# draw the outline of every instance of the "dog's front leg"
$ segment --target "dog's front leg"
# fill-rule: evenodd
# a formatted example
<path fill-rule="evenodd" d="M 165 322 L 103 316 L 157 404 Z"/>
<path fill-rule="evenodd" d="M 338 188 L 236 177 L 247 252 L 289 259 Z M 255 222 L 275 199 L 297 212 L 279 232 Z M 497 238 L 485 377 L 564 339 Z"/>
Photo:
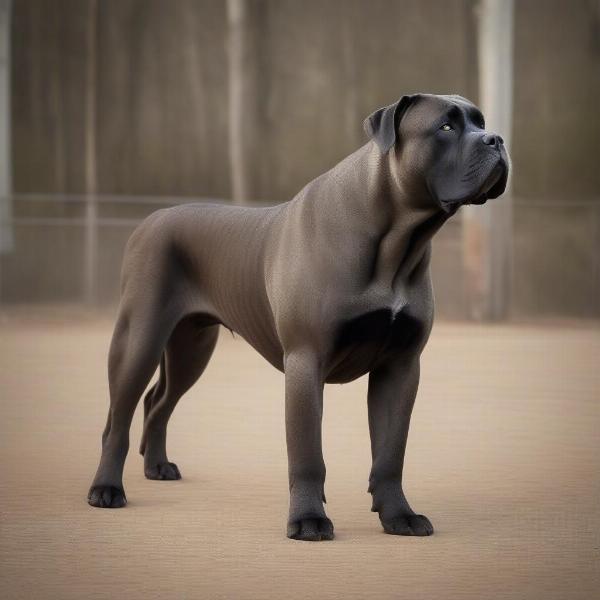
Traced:
<path fill-rule="evenodd" d="M 323 380 L 317 357 L 308 351 L 290 353 L 285 360 L 285 411 L 290 497 L 290 506 L 287 532 L 288 538 L 315 541 L 333 539 L 333 524 L 326 516 L 323 505 L 324 498 L 325 466 L 322 453 L 321 427 L 323 407 Z"/>
<path fill-rule="evenodd" d="M 373 511 L 377 511 L 386 533 L 401 535 L 431 535 L 434 529 L 427 517 L 414 513 L 406 499 L 402 487 L 402 471 L 411 414 L 417 391 L 419 379 L 419 354 L 408 357 L 404 356 L 391 359 L 370 373 L 369 379 L 368 398 L 369 425 L 371 437 L 372 468 L 369 480 L 369 490 L 373 496 Z"/>

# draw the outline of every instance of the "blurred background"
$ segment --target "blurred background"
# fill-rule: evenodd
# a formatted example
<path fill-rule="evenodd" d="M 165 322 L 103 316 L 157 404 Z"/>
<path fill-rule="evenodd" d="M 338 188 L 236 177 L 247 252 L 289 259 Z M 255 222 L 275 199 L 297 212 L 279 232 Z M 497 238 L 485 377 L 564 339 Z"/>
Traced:
<path fill-rule="evenodd" d="M 287 201 L 302 187 L 366 141 L 361 121 L 375 109 L 412 92 L 458 93 L 480 104 L 490 121 L 510 143 L 513 164 L 512 191 L 496 204 L 457 215 L 434 240 L 433 270 L 438 316 L 458 318 L 600 317 L 600 117 L 600 3 L 596 0 L 523 0 L 518 2 L 474 0 L 176 0 L 1 0 L 0 113 L 0 300 L 1 304 L 76 302 L 109 307 L 116 304 L 122 249 L 133 228 L 146 215 L 160 207 L 198 200 L 264 204 Z"/>

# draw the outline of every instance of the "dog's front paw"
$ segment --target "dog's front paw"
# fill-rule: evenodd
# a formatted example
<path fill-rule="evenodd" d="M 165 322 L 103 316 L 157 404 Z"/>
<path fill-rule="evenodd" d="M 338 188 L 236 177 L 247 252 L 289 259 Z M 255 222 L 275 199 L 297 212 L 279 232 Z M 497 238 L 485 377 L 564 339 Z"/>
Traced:
<path fill-rule="evenodd" d="M 88 502 L 92 507 L 109 508 L 120 508 L 125 506 L 127 502 L 125 494 L 123 489 L 113 486 L 100 486 L 92 486 L 88 494 Z"/>
<path fill-rule="evenodd" d="M 385 533 L 395 535 L 418 536 L 428 536 L 433 534 L 434 530 L 432 525 L 428 518 L 423 515 L 411 514 L 402 514 L 390 519 L 380 519 Z"/>
<path fill-rule="evenodd" d="M 178 480 L 182 478 L 176 463 L 167 462 L 145 467 L 145 477 L 152 480 L 161 480 L 165 481 L 170 480 Z"/>
<path fill-rule="evenodd" d="M 308 517 L 290 521 L 288 522 L 287 533 L 287 537 L 291 539 L 307 541 L 313 541 L 332 540 L 334 536 L 334 529 L 332 521 L 325 516 L 320 517 Z"/>

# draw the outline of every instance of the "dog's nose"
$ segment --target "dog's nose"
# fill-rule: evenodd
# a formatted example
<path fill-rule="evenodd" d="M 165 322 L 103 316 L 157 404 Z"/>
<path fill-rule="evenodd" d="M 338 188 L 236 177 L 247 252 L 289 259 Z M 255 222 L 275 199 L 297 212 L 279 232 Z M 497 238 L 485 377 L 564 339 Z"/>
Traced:
<path fill-rule="evenodd" d="M 497 146 L 503 144 L 503 140 L 501 136 L 496 134 L 484 134 L 482 140 L 484 144 L 492 146 Z"/>

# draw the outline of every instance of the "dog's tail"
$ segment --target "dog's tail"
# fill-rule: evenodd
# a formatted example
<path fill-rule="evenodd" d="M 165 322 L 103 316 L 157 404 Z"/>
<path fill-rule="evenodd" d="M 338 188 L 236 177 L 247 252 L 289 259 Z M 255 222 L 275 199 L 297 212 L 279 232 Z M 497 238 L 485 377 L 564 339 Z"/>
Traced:
<path fill-rule="evenodd" d="M 165 357 L 164 352 L 161 357 L 159 375 L 157 382 L 149 389 L 144 398 L 144 426 L 139 451 L 141 455 L 144 455 L 146 446 L 147 431 L 145 426 L 148 420 L 149 415 L 152 409 L 160 400 L 165 390 L 166 386 Z"/>

